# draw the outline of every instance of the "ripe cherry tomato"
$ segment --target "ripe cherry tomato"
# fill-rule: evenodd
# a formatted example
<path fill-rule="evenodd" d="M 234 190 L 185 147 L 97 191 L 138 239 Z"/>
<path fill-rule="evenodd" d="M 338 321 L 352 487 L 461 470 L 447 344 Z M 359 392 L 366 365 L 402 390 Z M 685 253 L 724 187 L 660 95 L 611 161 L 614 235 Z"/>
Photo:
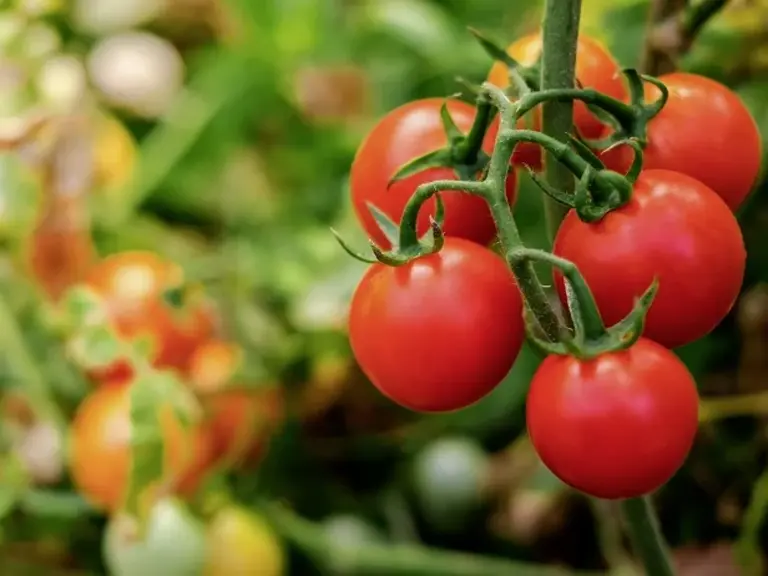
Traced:
<path fill-rule="evenodd" d="M 183 273 L 180 267 L 150 252 L 128 251 L 108 256 L 91 269 L 85 283 L 101 297 L 108 319 L 121 337 L 131 339 L 147 336 L 152 338 L 154 346 L 154 366 L 162 368 L 186 369 L 191 356 L 199 345 L 212 336 L 215 326 L 214 316 L 208 302 L 201 298 L 190 298 L 177 308 L 165 301 L 164 294 L 168 291 L 183 285 Z M 92 372 L 92 377 L 99 381 L 124 379 L 130 375 L 130 368 L 124 361 Z"/>
<path fill-rule="evenodd" d="M 108 386 L 99 387 L 90 393 L 79 407 L 72 423 L 70 438 L 69 466 L 73 482 L 83 496 L 95 506 L 110 511 L 118 510 L 126 495 L 131 463 L 130 380 Z M 203 429 L 194 426 L 187 428 L 179 421 L 170 405 L 158 406 L 164 445 L 165 473 L 161 481 L 176 486 L 181 493 L 189 494 L 197 487 L 210 460 L 213 446 Z"/>
<path fill-rule="evenodd" d="M 605 354 L 589 361 L 567 356 L 548 356 L 539 367 L 532 380 L 526 406 L 528 431 L 533 445 L 544 463 L 562 481 L 589 495 L 606 499 L 632 498 L 652 492 L 670 479 L 683 463 L 694 441 L 698 424 L 698 396 L 695 382 L 683 363 L 669 350 L 647 339 L 642 338 L 628 350 Z"/>
<path fill-rule="evenodd" d="M 664 169 L 677 171 L 698 179 L 719 194 L 732 210 L 737 210 L 751 190 L 760 170 L 762 155 L 762 143 L 757 125 L 739 96 L 723 85 L 709 78 L 689 73 L 676 72 L 659 77 L 669 90 L 669 98 L 664 108 L 648 123 L 644 163 L 645 169 Z M 625 173 L 634 155 L 631 150 L 623 146 L 605 152 L 601 157 L 609 168 Z M 646 100 L 651 101 L 659 98 L 659 89 L 646 82 L 645 89 Z"/>
<path fill-rule="evenodd" d="M 576 68 L 576 77 L 584 88 L 591 88 L 620 100 L 626 98 L 627 93 L 620 71 L 620 67 L 608 50 L 599 41 L 584 35 L 578 38 Z M 534 65 L 540 56 L 542 48 L 541 32 L 523 36 L 507 48 L 508 53 L 523 66 Z M 592 114 L 583 102 L 574 102 L 574 125 L 582 136 L 589 139 L 597 139 L 603 134 L 605 127 L 596 116 Z M 524 143 L 517 146 L 513 158 L 513 163 L 518 166 L 527 165 L 535 170 L 541 170 L 543 163 L 541 150 L 536 144 Z M 508 70 L 504 64 L 496 62 L 490 70 L 488 81 L 497 86 L 505 88 L 509 85 Z M 522 119 L 518 123 L 518 128 L 530 127 L 535 130 L 541 130 L 541 113 L 539 107 L 532 112 L 531 124 Z"/>
<path fill-rule="evenodd" d="M 708 187 L 689 176 L 665 170 L 649 170 L 641 173 L 635 185 L 632 199 L 627 205 L 610 213 L 597 223 L 588 224 L 581 221 L 573 210 L 566 216 L 555 239 L 554 253 L 576 264 L 591 288 L 604 321 L 611 326 L 631 311 L 634 300 L 648 288 L 655 277 L 659 282 L 659 290 L 647 316 L 644 335 L 670 348 L 689 343 L 704 336 L 717 326 L 731 309 L 739 293 L 745 269 L 746 252 L 738 223 L 727 205 Z M 566 303 L 563 277 L 556 271 L 555 280 L 562 301 Z"/>
<path fill-rule="evenodd" d="M 485 247 L 457 238 L 447 238 L 441 251 L 396 268 L 374 263 L 369 269 L 355 291 L 351 304 L 349 327 L 352 350 L 364 373 L 383 394 L 399 404 L 416 411 L 429 412 L 451 411 L 468 406 L 488 394 L 506 376 L 518 354 L 524 337 L 521 294 L 503 259 Z"/>
<path fill-rule="evenodd" d="M 190 380 L 194 389 L 200 396 L 206 410 L 207 424 L 214 438 L 217 458 L 233 464 L 239 464 L 246 460 L 252 463 L 263 455 L 271 435 L 282 420 L 283 411 L 281 387 L 271 386 L 258 389 L 233 388 L 227 389 L 236 375 L 242 351 L 236 344 L 217 340 L 212 340 L 199 347 L 193 356 L 190 365 Z"/>
<path fill-rule="evenodd" d="M 357 151 L 350 173 L 351 196 L 357 214 L 367 234 L 381 247 L 390 249 L 390 244 L 379 228 L 369 211 L 367 203 L 372 203 L 398 224 L 406 204 L 418 186 L 431 181 L 457 178 L 453 169 L 445 167 L 428 169 L 397 182 L 387 189 L 387 184 L 401 166 L 418 157 L 446 146 L 447 138 L 441 122 L 440 110 L 446 99 L 431 98 L 410 102 L 388 113 L 370 132 Z M 460 237 L 485 245 L 492 241 L 496 231 L 490 212 L 484 200 L 461 192 L 450 191 L 441 194 L 445 209 L 444 231 L 446 235 Z M 476 113 L 475 107 L 461 101 L 449 99 L 447 105 L 455 124 L 465 133 L 469 130 Z M 429 229 L 429 215 L 435 216 L 436 200 L 430 199 L 420 211 L 417 229 L 421 235 Z M 506 182 L 508 200 L 513 204 L 516 194 L 516 176 L 511 171 Z M 492 152 L 496 132 L 492 129 L 487 133 L 483 148 L 487 154 Z"/>

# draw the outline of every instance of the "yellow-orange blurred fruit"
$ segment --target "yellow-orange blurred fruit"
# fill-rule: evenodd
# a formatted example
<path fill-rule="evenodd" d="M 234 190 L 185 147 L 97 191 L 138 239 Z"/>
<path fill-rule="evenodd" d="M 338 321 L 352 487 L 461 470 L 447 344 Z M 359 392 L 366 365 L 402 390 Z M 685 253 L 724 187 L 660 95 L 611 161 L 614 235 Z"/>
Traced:
<path fill-rule="evenodd" d="M 576 78 L 583 88 L 591 88 L 619 100 L 626 99 L 626 91 L 619 65 L 604 45 L 591 37 L 580 35 L 578 40 L 576 66 Z M 520 38 L 508 47 L 507 52 L 524 67 L 535 64 L 541 53 L 542 45 L 541 33 L 537 32 Z M 604 126 L 596 116 L 590 112 L 583 102 L 574 102 L 574 124 L 581 136 L 588 139 L 599 139 L 602 135 Z M 542 169 L 542 150 L 536 145 L 524 142 L 516 147 L 513 162 L 518 166 L 527 165 L 536 170 Z M 508 70 L 504 64 L 496 62 L 490 70 L 488 81 L 499 87 L 505 88 L 509 85 Z M 518 128 L 530 127 L 535 130 L 541 130 L 541 118 L 540 107 L 532 111 L 532 126 L 523 119 L 518 122 Z"/>
<path fill-rule="evenodd" d="M 268 524 L 258 516 L 238 507 L 227 507 L 218 512 L 212 520 L 208 528 L 207 545 L 207 558 L 204 576 L 237 576 L 241 575 L 280 576 L 286 573 L 286 559 L 282 545 Z"/>
<path fill-rule="evenodd" d="M 200 293 L 185 299 L 177 306 L 165 300 L 168 292 L 183 287 L 183 272 L 179 266 L 151 252 L 135 251 L 126 251 L 109 256 L 92 267 L 84 283 L 101 297 L 107 318 L 120 337 L 131 340 L 148 336 L 153 342 L 153 365 L 159 368 L 173 368 L 182 371 L 186 369 L 192 355 L 198 346 L 211 337 L 215 329 L 215 317 L 208 301 Z M 126 378 L 132 371 L 125 361 L 119 361 L 113 365 L 92 371 L 91 376 L 100 381 Z"/>
<path fill-rule="evenodd" d="M 190 381 L 194 389 L 201 397 L 206 414 L 206 421 L 216 441 L 218 455 L 221 459 L 233 464 L 262 455 L 272 433 L 281 420 L 283 412 L 283 399 L 280 387 L 272 386 L 255 389 L 229 388 L 237 374 L 243 352 L 237 344 L 218 340 L 211 340 L 197 349 L 190 363 Z"/>
<path fill-rule="evenodd" d="M 99 508 L 111 511 L 119 509 L 126 495 L 131 465 L 130 380 L 96 388 L 79 406 L 71 426 L 70 437 L 69 466 L 73 482 L 84 498 Z M 184 493 L 193 492 L 202 478 L 206 465 L 210 461 L 211 446 L 202 429 L 195 427 L 185 428 L 179 420 L 170 403 L 158 406 L 160 424 L 164 446 L 164 473 L 157 486 L 174 486 Z"/>
<path fill-rule="evenodd" d="M 94 154 L 94 184 L 97 189 L 111 189 L 118 188 L 126 184 L 135 168 L 136 160 L 136 144 L 132 135 L 115 117 L 100 114 L 96 119 L 96 138 Z"/>

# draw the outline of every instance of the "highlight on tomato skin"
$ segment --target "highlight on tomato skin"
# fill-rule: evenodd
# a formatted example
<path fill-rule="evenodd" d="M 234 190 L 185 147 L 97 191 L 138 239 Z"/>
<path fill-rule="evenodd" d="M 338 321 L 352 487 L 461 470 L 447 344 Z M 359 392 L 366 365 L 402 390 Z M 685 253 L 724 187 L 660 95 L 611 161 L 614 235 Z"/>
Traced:
<path fill-rule="evenodd" d="M 670 92 L 665 107 L 647 125 L 647 141 L 643 157 L 645 169 L 665 169 L 683 173 L 699 180 L 717 193 L 734 212 L 739 208 L 752 190 L 760 173 L 763 154 L 762 140 L 755 120 L 740 97 L 728 87 L 712 79 L 691 73 L 675 72 L 658 77 Z M 628 170 L 634 154 L 628 146 L 618 146 L 601 154 L 601 159 L 609 169 L 622 173 Z M 645 83 L 645 100 L 651 102 L 661 96 L 658 88 L 649 83 Z M 611 130 L 606 130 L 603 136 L 608 136 Z"/>
<path fill-rule="evenodd" d="M 621 72 L 621 67 L 607 48 L 600 41 L 585 34 L 580 34 L 577 46 L 576 77 L 582 87 L 591 88 L 619 100 L 624 100 L 628 94 Z M 508 46 L 507 53 L 523 66 L 533 66 L 541 56 L 542 42 L 541 31 L 520 37 Z M 588 108 L 583 102 L 574 102 L 574 124 L 578 134 L 587 139 L 599 139 L 607 128 Z M 537 145 L 530 143 L 520 143 L 515 149 L 512 160 L 515 166 L 527 166 L 539 172 L 543 167 L 543 152 Z M 502 88 L 509 87 L 508 69 L 502 62 L 495 62 L 489 72 L 487 81 Z M 541 130 L 541 110 L 539 106 L 526 117 L 518 121 L 517 129 L 526 129 Z"/>
<path fill-rule="evenodd" d="M 646 318 L 644 336 L 670 348 L 678 347 L 695 341 L 711 332 L 729 313 L 740 293 L 746 267 L 746 251 L 740 227 L 731 210 L 715 192 L 691 176 L 666 170 L 645 170 L 639 175 L 629 204 L 611 212 L 597 223 L 582 222 L 573 210 L 566 215 L 555 238 L 553 253 L 576 264 L 590 287 L 606 325 L 616 324 L 629 313 L 638 297 L 657 279 L 660 287 Z M 567 303 L 562 275 L 556 271 L 553 278 L 562 303 Z"/>
<path fill-rule="evenodd" d="M 350 343 L 355 357 L 364 373 L 383 394 L 402 406 L 421 412 L 443 412 L 456 410 L 475 403 L 493 390 L 509 372 L 521 348 L 524 338 L 521 296 L 513 275 L 502 258 L 487 248 L 466 240 L 448 237 L 441 251 L 398 267 L 375 264 L 371 266 L 360 282 L 352 298 L 349 320 Z"/>
<path fill-rule="evenodd" d="M 590 360 L 583 360 L 570 356 L 549 355 L 539 367 L 531 382 L 526 404 L 527 427 L 533 445 L 545 465 L 565 483 L 591 496 L 606 499 L 633 498 L 653 492 L 667 482 L 683 464 L 693 444 L 697 432 L 699 399 L 695 381 L 685 366 L 672 352 L 650 340 L 642 338 L 626 351 L 607 353 Z"/>
<path fill-rule="evenodd" d="M 399 223 L 405 206 L 419 185 L 438 180 L 457 180 L 455 170 L 451 167 L 430 168 L 389 185 L 390 181 L 402 166 L 419 157 L 447 146 L 448 140 L 442 122 L 440 111 L 445 103 L 456 126 L 465 134 L 469 131 L 476 114 L 476 108 L 472 105 L 456 99 L 428 98 L 407 103 L 391 111 L 379 120 L 358 148 L 350 172 L 350 191 L 355 212 L 367 235 L 381 248 L 388 249 L 392 246 L 377 224 L 367 205 L 372 204 L 395 222 Z M 484 199 L 457 191 L 445 191 L 440 196 L 445 208 L 444 235 L 464 238 L 486 246 L 495 237 L 496 229 L 489 209 Z M 417 226 L 420 235 L 429 231 L 429 217 L 436 215 L 436 200 L 432 198 L 426 202 L 420 211 Z M 506 181 L 507 200 L 514 205 L 517 192 L 517 175 L 511 170 Z M 483 144 L 483 151 L 488 153 L 492 151 L 497 129 L 496 123 L 487 131 Z"/>

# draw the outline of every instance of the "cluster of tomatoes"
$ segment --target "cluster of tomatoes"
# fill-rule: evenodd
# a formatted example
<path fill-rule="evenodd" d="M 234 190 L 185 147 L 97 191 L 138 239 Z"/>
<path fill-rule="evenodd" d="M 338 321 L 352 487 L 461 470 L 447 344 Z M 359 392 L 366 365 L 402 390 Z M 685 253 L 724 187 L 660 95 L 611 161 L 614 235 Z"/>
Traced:
<path fill-rule="evenodd" d="M 667 103 L 647 124 L 643 170 L 635 182 L 631 201 L 596 222 L 585 222 L 571 209 L 557 232 L 552 253 L 574 263 L 588 283 L 605 324 L 612 325 L 624 319 L 655 278 L 660 286 L 646 318 L 643 337 L 626 349 L 591 356 L 549 355 L 532 379 L 527 402 L 527 423 L 531 440 L 545 464 L 562 480 L 588 494 L 609 499 L 634 497 L 656 490 L 680 468 L 692 446 L 698 425 L 698 394 L 692 376 L 670 349 L 698 340 L 714 329 L 730 311 L 740 292 L 747 254 L 734 212 L 747 197 L 759 174 L 763 149 L 757 128 L 746 107 L 730 89 L 711 79 L 688 73 L 673 73 L 659 78 L 669 91 Z M 440 195 L 445 208 L 443 249 L 396 267 L 373 263 L 352 298 L 349 323 L 351 345 L 359 364 L 374 385 L 392 400 L 417 412 L 457 411 L 483 398 L 505 379 L 525 340 L 524 301 L 507 264 L 489 246 L 497 232 L 484 198 L 447 190 Z M 359 147 L 351 172 L 351 195 L 360 221 L 371 239 L 384 249 L 391 246 L 368 208 L 370 203 L 397 223 L 418 185 L 440 179 L 457 179 L 455 166 L 432 167 L 390 183 L 402 165 L 450 144 L 440 112 L 445 100 L 435 98 L 410 102 L 382 118 Z M 582 35 L 577 48 L 576 76 L 580 85 L 627 103 L 631 97 L 617 62 L 601 44 Z M 573 117 L 576 130 L 586 142 L 608 137 L 613 131 L 583 103 L 575 101 Z M 507 52 L 524 67 L 534 65 L 542 49 L 540 33 L 512 43 Z M 596 151 L 608 170 L 626 174 L 633 156 L 631 146 L 621 145 Z M 512 167 L 542 170 L 542 150 L 527 142 L 516 147 Z M 465 133 L 472 124 L 477 110 L 471 105 L 451 98 L 446 104 L 455 125 Z M 433 198 L 421 210 L 416 231 L 423 235 L 437 209 Z M 509 82 L 505 64 L 496 63 L 487 80 L 505 89 Z M 540 109 L 534 109 L 518 126 L 540 130 Z M 517 175 L 510 169 L 505 187 L 509 203 L 515 202 Z M 482 150 L 491 155 L 499 120 L 488 129 Z M 554 281 L 563 306 L 567 305 L 563 276 L 555 271 Z M 659 97 L 659 89 L 648 83 L 645 98 L 650 102 Z"/>
<path fill-rule="evenodd" d="M 203 291 L 186 289 L 181 268 L 154 253 L 129 251 L 114 254 L 99 261 L 91 268 L 79 289 L 85 288 L 99 302 L 99 314 L 93 315 L 122 342 L 134 342 L 141 338 L 151 345 L 146 369 L 154 371 L 173 371 L 193 392 L 198 410 L 190 412 L 188 421 L 183 421 L 171 400 L 157 407 L 163 445 L 163 476 L 149 489 L 156 489 L 158 497 L 191 497 L 197 493 L 210 473 L 258 463 L 282 414 L 282 398 L 277 387 L 244 388 L 237 381 L 243 352 L 238 345 L 220 338 L 215 311 Z M 111 515 L 120 514 L 127 498 L 132 459 L 131 391 L 140 373 L 131 356 L 118 356 L 105 365 L 84 362 L 84 367 L 94 387 L 80 404 L 71 423 L 68 460 L 72 481 L 83 497 L 97 508 Z M 76 331 L 70 343 L 73 351 L 78 350 L 78 336 Z M 80 353 L 72 353 L 75 359 L 82 357 Z"/>

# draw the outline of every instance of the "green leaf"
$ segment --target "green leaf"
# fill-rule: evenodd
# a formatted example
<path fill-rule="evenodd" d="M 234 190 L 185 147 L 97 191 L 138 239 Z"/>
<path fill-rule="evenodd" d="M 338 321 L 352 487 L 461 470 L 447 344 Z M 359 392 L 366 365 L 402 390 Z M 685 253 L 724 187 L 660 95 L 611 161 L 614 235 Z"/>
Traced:
<path fill-rule="evenodd" d="M 162 478 L 164 465 L 164 447 L 160 425 L 158 408 L 163 401 L 162 389 L 158 388 L 154 378 L 141 376 L 131 385 L 130 396 L 131 450 L 131 465 L 128 490 L 125 503 L 126 511 L 143 521 L 150 508 L 142 499 L 146 494 L 147 489 Z"/>
<path fill-rule="evenodd" d="M 493 60 L 501 62 L 510 68 L 520 68 L 520 64 L 502 48 L 497 44 L 485 36 L 479 31 L 471 27 L 468 29 L 478 41 L 484 50 Z"/>
<path fill-rule="evenodd" d="M 440 114 L 442 125 L 449 142 L 453 144 L 460 142 L 464 137 L 464 135 L 453 120 L 447 105 L 447 101 L 444 101 L 442 105 L 441 104 Z"/>
<path fill-rule="evenodd" d="M 29 481 L 22 462 L 12 454 L 8 454 L 0 464 L 0 519 L 7 517 L 14 509 L 19 502 L 28 487 Z"/>
<path fill-rule="evenodd" d="M 121 356 L 121 343 L 109 326 L 103 325 L 87 326 L 79 331 L 71 341 L 69 347 L 69 354 L 77 364 L 87 369 L 105 367 L 119 360 Z"/>
<path fill-rule="evenodd" d="M 75 329 L 90 324 L 106 322 L 106 318 L 100 297 L 92 289 L 82 286 L 76 286 L 67 291 L 63 299 L 62 308 L 64 311 L 65 321 Z"/>

